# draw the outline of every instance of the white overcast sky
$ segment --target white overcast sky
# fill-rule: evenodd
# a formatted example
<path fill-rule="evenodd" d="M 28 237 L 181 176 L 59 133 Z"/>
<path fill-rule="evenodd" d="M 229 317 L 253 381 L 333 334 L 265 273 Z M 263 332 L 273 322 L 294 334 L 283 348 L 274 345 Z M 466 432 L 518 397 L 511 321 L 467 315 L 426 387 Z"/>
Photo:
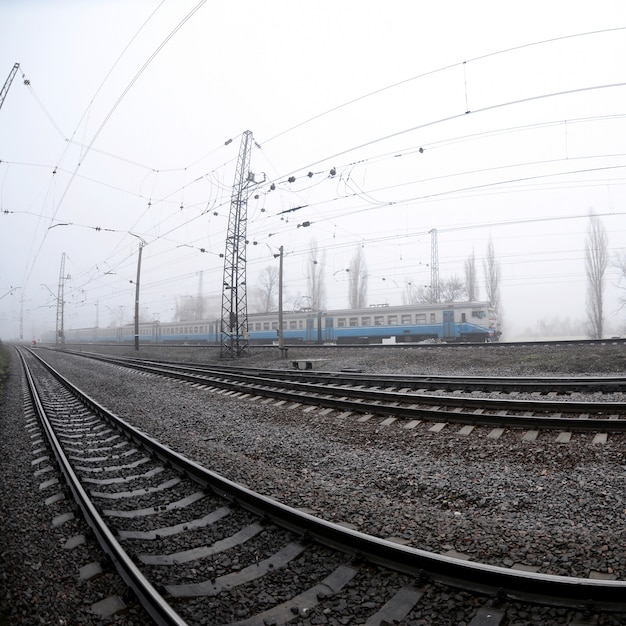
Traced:
<path fill-rule="evenodd" d="M 620 0 L 582 0 L 442 2 L 347 0 L 330 2 L 154 0 L 1 0 L 0 86 L 17 61 L 21 65 L 0 111 L 0 338 L 19 338 L 21 317 L 26 341 L 54 328 L 61 257 L 65 252 L 65 327 L 105 326 L 115 319 L 132 322 L 138 237 L 144 240 L 141 305 L 144 316 L 170 321 L 177 297 L 202 292 L 219 300 L 230 197 L 242 133 L 251 129 L 256 143 L 250 159 L 257 185 L 248 205 L 248 286 L 252 287 L 281 244 L 285 251 L 286 307 L 305 302 L 311 242 L 316 240 L 328 281 L 328 309 L 347 306 L 348 264 L 361 245 L 369 271 L 369 304 L 401 304 L 405 281 L 421 286 L 430 283 L 431 229 L 437 229 L 440 277 L 463 276 L 463 262 L 474 251 L 480 276 L 487 243 L 492 238 L 502 273 L 502 299 L 507 335 L 514 336 L 548 318 L 584 320 L 586 289 L 584 250 L 589 211 L 599 214 L 608 233 L 610 255 L 624 250 L 626 222 L 626 3 Z M 624 329 L 616 271 L 610 267 L 606 279 L 606 320 L 612 333 Z"/>

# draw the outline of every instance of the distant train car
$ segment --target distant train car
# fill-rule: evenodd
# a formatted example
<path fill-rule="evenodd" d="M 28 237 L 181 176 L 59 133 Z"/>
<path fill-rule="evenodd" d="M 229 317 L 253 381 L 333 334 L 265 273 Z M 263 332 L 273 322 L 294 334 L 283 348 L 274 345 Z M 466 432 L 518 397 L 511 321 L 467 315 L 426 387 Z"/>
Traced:
<path fill-rule="evenodd" d="M 427 340 L 449 342 L 486 342 L 497 341 L 500 335 L 495 312 L 486 301 L 456 303 L 392 306 L 320 311 L 283 312 L 283 337 L 286 344 L 351 344 L 423 342 Z M 139 339 L 140 343 L 177 344 L 219 344 L 221 340 L 221 320 L 203 320 L 194 322 L 144 323 L 139 324 Z M 65 343 L 133 343 L 135 335 L 134 325 L 130 324 L 116 328 L 93 328 L 69 330 L 64 332 Z M 279 320 L 277 312 L 248 315 L 248 339 L 252 345 L 274 344 L 278 341 Z M 55 333 L 48 333 L 43 340 L 49 343 L 55 343 Z"/>

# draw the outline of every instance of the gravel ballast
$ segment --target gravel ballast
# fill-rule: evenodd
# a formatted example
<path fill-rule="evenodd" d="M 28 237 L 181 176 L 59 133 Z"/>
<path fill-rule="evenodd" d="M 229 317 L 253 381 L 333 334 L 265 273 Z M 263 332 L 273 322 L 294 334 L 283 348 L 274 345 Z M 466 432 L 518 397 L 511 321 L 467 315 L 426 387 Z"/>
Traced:
<path fill-rule="evenodd" d="M 131 423 L 216 472 L 295 507 L 304 507 L 331 521 L 349 523 L 361 531 L 387 538 L 391 536 L 428 551 L 461 553 L 475 560 L 503 566 L 525 565 L 546 573 L 586 577 L 590 575 L 625 579 L 626 565 L 623 535 L 626 524 L 626 503 L 623 497 L 625 437 L 611 434 L 605 445 L 591 445 L 593 435 L 576 434 L 568 444 L 557 443 L 555 433 L 543 433 L 536 442 L 523 442 L 520 432 L 508 431 L 498 440 L 488 438 L 489 429 L 477 428 L 467 437 L 456 435 L 453 425 L 435 435 L 423 424 L 409 431 L 397 423 L 385 427 L 377 417 L 363 423 L 352 417 L 345 418 L 237 399 L 113 367 L 72 356 L 44 351 L 43 355 L 86 392 Z M 29 438 L 24 435 L 19 374 L 14 362 L 1 407 L 2 496 L 7 505 L 3 511 L 0 574 L 9 591 L 2 607 L 12 623 L 61 623 L 36 620 L 36 614 L 26 590 L 52 589 L 83 605 L 72 579 L 60 583 L 63 573 L 31 574 L 29 549 L 36 554 L 51 541 L 49 525 L 51 516 L 37 490 L 39 482 L 33 479 Z M 610 346 L 581 358 L 573 347 L 557 355 L 546 352 L 541 359 L 529 348 L 511 355 L 503 350 L 473 349 L 380 352 L 344 351 L 333 367 L 385 372 L 446 374 L 539 375 L 618 375 L 624 368 L 623 346 Z M 266 352 L 241 364 L 286 367 Z M 42 538 L 16 530 L 26 528 L 25 519 L 37 520 L 40 515 Z M 68 558 L 55 547 L 42 563 Z M 17 568 L 29 574 L 18 584 L 9 574 Z M 116 618 L 130 624 L 138 617 L 128 614 Z M 48 578 L 27 583 L 31 576 Z M 49 601 L 51 614 L 59 607 Z M 12 619 L 25 611 L 22 621 Z"/>

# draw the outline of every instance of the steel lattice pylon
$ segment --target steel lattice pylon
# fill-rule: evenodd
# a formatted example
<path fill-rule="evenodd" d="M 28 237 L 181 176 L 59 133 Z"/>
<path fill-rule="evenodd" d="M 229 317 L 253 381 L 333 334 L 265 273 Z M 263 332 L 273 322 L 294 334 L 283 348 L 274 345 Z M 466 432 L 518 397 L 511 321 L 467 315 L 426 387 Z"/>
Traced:
<path fill-rule="evenodd" d="M 0 108 L 1 108 L 14 78 L 19 68 L 19 63 L 15 63 L 11 71 L 0 92 Z"/>
<path fill-rule="evenodd" d="M 236 358 L 245 354 L 248 348 L 248 326 L 246 280 L 246 256 L 247 204 L 248 187 L 254 183 L 254 176 L 250 171 L 250 159 L 252 143 L 252 131 L 245 131 L 242 137 L 232 194 L 225 251 L 223 281 L 221 329 L 221 358 Z"/>

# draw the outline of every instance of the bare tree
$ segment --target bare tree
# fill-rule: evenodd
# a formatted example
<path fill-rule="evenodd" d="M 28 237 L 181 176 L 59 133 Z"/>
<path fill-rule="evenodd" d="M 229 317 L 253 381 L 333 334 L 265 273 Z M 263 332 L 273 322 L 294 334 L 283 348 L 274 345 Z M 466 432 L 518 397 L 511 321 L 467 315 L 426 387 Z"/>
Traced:
<path fill-rule="evenodd" d="M 433 289 L 429 286 L 418 286 L 415 291 L 415 297 L 414 304 L 430 304 L 435 303 L 435 294 Z"/>
<path fill-rule="evenodd" d="M 604 276 L 608 263 L 608 240 L 606 231 L 599 217 L 592 211 L 589 215 L 585 248 L 585 253 L 587 284 L 587 314 L 590 336 L 597 339 L 602 338 L 604 321 L 603 309 Z"/>
<path fill-rule="evenodd" d="M 359 244 L 350 262 L 349 272 L 349 308 L 364 308 L 367 304 L 367 295 L 368 279 L 367 268 L 364 257 L 362 248 Z"/>
<path fill-rule="evenodd" d="M 311 302 L 311 309 L 319 311 L 325 309 L 325 297 L 326 289 L 324 272 L 325 268 L 325 252 L 320 253 L 318 247 L 316 240 L 312 240 L 309 249 L 309 268 L 308 279 Z"/>
<path fill-rule="evenodd" d="M 465 271 L 465 280 L 466 292 L 468 301 L 476 301 L 478 296 L 478 289 L 475 254 L 473 249 L 471 255 L 466 259 L 464 267 Z"/>
<path fill-rule="evenodd" d="M 405 277 L 404 285 L 404 289 L 402 293 L 402 302 L 407 305 L 412 304 L 418 303 L 417 294 L 417 287 L 413 281 Z"/>
<path fill-rule="evenodd" d="M 486 295 L 491 307 L 495 310 L 499 318 L 501 314 L 500 291 L 500 273 L 501 275 L 500 265 L 496 257 L 493 241 L 490 237 L 488 244 L 486 257 L 483 261 L 484 266 Z"/>
<path fill-rule="evenodd" d="M 255 311 L 265 313 L 277 310 L 277 301 L 279 282 L 279 270 L 273 265 L 269 265 L 260 273 L 258 286 L 253 291 L 255 299 L 254 307 Z"/>
<path fill-rule="evenodd" d="M 626 286 L 622 283 L 626 282 L 626 251 L 616 255 L 613 263 L 614 267 L 618 270 L 618 288 L 626 291 Z M 620 298 L 621 305 L 620 308 L 626 306 L 626 294 Z"/>
<path fill-rule="evenodd" d="M 416 285 L 409 281 L 405 281 L 404 293 L 402 294 L 403 304 L 431 304 L 435 303 L 435 295 L 430 285 Z M 440 292 L 441 290 L 441 283 L 440 281 Z"/>
<path fill-rule="evenodd" d="M 455 275 L 446 279 L 440 279 L 439 284 L 439 301 L 445 303 L 459 302 L 467 295 L 466 286 L 462 280 Z M 402 298 L 404 304 L 431 304 L 436 303 L 434 292 L 430 285 L 416 285 L 411 281 L 405 280 L 405 284 Z"/>
<path fill-rule="evenodd" d="M 447 279 L 440 280 L 439 287 L 440 302 L 449 303 L 461 301 L 466 295 L 466 287 L 463 281 L 457 276 L 455 275 Z"/>

